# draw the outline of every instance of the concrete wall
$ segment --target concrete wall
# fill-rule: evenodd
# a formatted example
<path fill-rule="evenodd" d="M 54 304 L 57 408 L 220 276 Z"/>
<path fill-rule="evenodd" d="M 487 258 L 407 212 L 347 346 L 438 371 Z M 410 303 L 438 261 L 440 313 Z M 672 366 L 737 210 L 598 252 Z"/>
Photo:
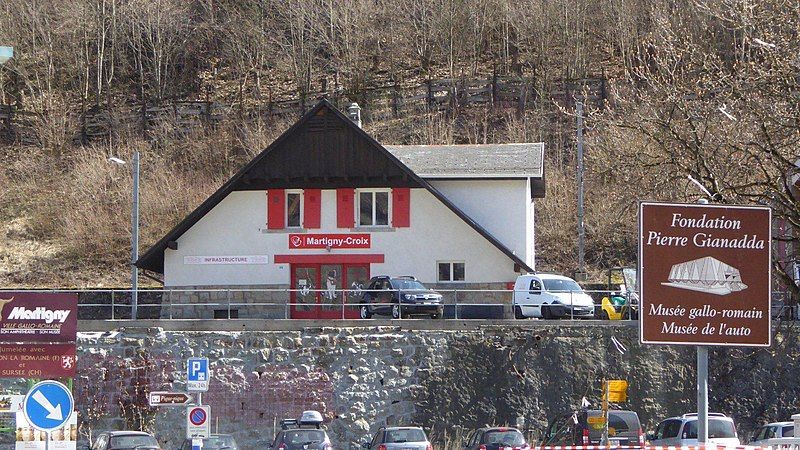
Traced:
<path fill-rule="evenodd" d="M 263 191 L 235 192 L 229 195 L 178 240 L 178 250 L 165 250 L 165 285 L 169 287 L 223 285 L 227 286 L 248 285 L 289 285 L 290 275 L 289 264 L 274 264 L 274 254 L 385 254 L 385 262 L 371 264 L 371 275 L 385 274 L 398 275 L 413 274 L 424 282 L 436 282 L 438 260 L 465 261 L 466 283 L 506 282 L 515 280 L 512 261 L 451 211 L 425 189 L 413 189 L 411 196 L 411 226 L 407 228 L 358 228 L 342 230 L 336 227 L 335 190 L 322 191 L 322 229 L 306 230 L 311 233 L 368 232 L 372 237 L 371 249 L 334 249 L 329 253 L 324 250 L 288 250 L 288 232 L 265 230 L 266 197 Z M 268 255 L 267 264 L 205 265 L 184 264 L 184 256 L 238 256 L 243 255 Z M 526 245 L 524 229 L 516 237 L 521 241 L 511 247 L 523 251 Z M 521 203 L 518 220 L 520 228 L 525 221 L 525 203 Z M 483 202 L 488 205 L 512 200 L 502 199 L 490 200 L 486 198 Z"/>
<path fill-rule="evenodd" d="M 219 419 L 219 432 L 233 433 L 245 450 L 272 439 L 275 421 L 313 407 L 323 412 L 335 449 L 352 450 L 381 424 L 421 424 L 441 441 L 446 433 L 451 440 L 466 428 L 512 423 L 522 415 L 533 434 L 538 434 L 550 416 L 579 405 L 583 395 L 597 405 L 601 377 L 626 379 L 630 382 L 629 401 L 621 406 L 638 411 L 647 429 L 664 417 L 693 411 L 695 395 L 695 351 L 692 347 L 639 346 L 637 327 L 620 324 L 551 324 L 530 320 L 522 324 L 452 321 L 443 329 L 384 327 L 341 328 L 323 327 L 279 331 L 165 331 L 161 328 L 123 329 L 79 335 L 79 362 L 74 393 L 82 414 L 82 433 L 142 426 L 156 433 L 164 449 L 174 449 L 182 439 L 185 421 L 183 408 L 147 408 L 147 391 L 184 389 L 185 358 L 192 356 L 209 356 L 213 372 L 211 388 L 203 400 L 212 407 L 212 421 Z M 787 328 L 777 334 L 773 348 L 765 350 L 715 349 L 711 351 L 710 408 L 733 416 L 742 435 L 761 422 L 785 419 L 795 412 L 800 398 L 800 337 Z M 23 380 L 1 379 L 0 390 L 21 392 L 26 388 Z M 610 340 L 613 335 L 629 349 L 621 355 Z M 220 323 L 186 322 L 197 328 Z M 236 323 L 227 323 L 229 330 L 243 329 Z M 280 321 L 276 325 L 294 325 L 295 321 Z M 165 326 L 185 326 L 178 322 L 165 322 Z M 432 321 L 412 321 L 428 326 Z"/>

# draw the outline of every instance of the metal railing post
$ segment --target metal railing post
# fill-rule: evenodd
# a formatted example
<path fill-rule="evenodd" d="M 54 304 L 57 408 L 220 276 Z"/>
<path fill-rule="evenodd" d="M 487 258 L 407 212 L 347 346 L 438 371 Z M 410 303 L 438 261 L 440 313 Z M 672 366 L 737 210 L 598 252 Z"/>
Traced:
<path fill-rule="evenodd" d="M 231 320 L 231 293 L 230 288 L 226 290 L 227 310 L 227 318 Z"/>
<path fill-rule="evenodd" d="M 285 306 L 285 314 L 284 319 L 289 319 L 290 313 L 289 309 L 290 307 L 291 297 L 291 293 L 289 289 L 284 290 L 287 294 Z"/>
<path fill-rule="evenodd" d="M 342 320 L 346 319 L 345 318 L 345 307 L 346 293 L 344 289 L 342 291 Z"/>
<path fill-rule="evenodd" d="M 455 290 L 454 288 L 454 318 L 457 319 L 458 319 L 458 290 Z"/>
<path fill-rule="evenodd" d="M 113 290 L 111 290 L 111 320 L 115 320 L 115 291 Z"/>
<path fill-rule="evenodd" d="M 573 295 L 573 291 L 570 290 L 570 312 L 571 320 L 574 320 L 574 314 Z"/>

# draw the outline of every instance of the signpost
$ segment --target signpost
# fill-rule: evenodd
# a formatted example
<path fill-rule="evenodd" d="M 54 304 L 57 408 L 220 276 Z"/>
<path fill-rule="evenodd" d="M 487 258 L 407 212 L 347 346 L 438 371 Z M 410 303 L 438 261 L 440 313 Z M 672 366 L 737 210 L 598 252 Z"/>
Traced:
<path fill-rule="evenodd" d="M 639 218 L 640 329 L 640 341 L 645 344 L 697 345 L 698 371 L 698 441 L 704 443 L 707 439 L 707 416 L 708 346 L 769 346 L 771 341 L 771 210 L 767 207 L 641 202 Z"/>
<path fill-rule="evenodd" d="M 187 439 L 208 439 L 210 436 L 210 406 L 191 406 L 187 408 L 187 436 L 186 434 Z"/>
<path fill-rule="evenodd" d="M 71 391 L 64 385 L 55 381 L 43 381 L 33 386 L 23 400 L 23 413 L 25 418 L 33 427 L 46 433 L 45 449 L 47 450 L 49 444 L 51 431 L 60 428 L 69 421 L 74 409 L 74 401 Z"/>
<path fill-rule="evenodd" d="M 185 393 L 179 392 L 150 392 L 148 397 L 149 405 L 154 407 L 161 406 L 178 406 L 190 404 L 191 397 Z"/>
<path fill-rule="evenodd" d="M 75 342 L 77 331 L 77 294 L 71 293 L 10 292 L 1 292 L 0 297 L 0 342 Z"/>

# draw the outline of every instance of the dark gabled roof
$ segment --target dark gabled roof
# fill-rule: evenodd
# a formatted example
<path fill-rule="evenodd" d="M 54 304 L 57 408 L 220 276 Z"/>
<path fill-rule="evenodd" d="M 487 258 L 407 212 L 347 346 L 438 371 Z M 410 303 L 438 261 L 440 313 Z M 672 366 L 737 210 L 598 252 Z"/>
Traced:
<path fill-rule="evenodd" d="M 543 178 L 543 143 L 512 143 L 506 144 L 431 145 L 385 145 L 383 146 L 419 176 L 426 179 L 447 178 Z"/>
<path fill-rule="evenodd" d="M 322 188 L 353 187 L 354 183 L 360 187 L 422 187 L 426 189 L 458 216 L 507 256 L 524 271 L 534 271 L 527 264 L 486 230 L 451 202 L 440 192 L 419 176 L 373 138 L 356 125 L 333 105 L 324 99 L 318 103 L 263 151 L 247 164 L 138 259 L 135 264 L 140 268 L 160 273 L 164 271 L 164 251 L 174 242 L 233 191 L 278 188 Z M 313 148 L 323 153 L 322 157 L 298 161 L 297 156 L 291 150 L 298 148 Z M 335 152 L 335 147 L 330 145 L 332 138 L 349 147 L 352 154 L 343 157 Z M 358 170 L 365 162 L 376 171 L 370 173 Z"/>

